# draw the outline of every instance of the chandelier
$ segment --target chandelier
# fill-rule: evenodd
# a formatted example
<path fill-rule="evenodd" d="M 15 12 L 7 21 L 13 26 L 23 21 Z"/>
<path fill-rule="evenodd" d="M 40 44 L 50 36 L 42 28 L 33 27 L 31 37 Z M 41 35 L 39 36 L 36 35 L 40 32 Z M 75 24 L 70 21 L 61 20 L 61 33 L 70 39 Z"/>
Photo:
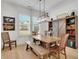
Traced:
<path fill-rule="evenodd" d="M 46 12 L 45 4 L 46 4 L 45 0 L 39 0 L 39 10 L 40 14 L 39 12 L 40 17 L 39 15 L 40 22 L 43 21 L 50 21 L 49 17 L 48 12 Z M 42 8 L 43 6 L 43 10 L 41 10 Z M 43 5 L 42 7 L 40 6 Z"/>

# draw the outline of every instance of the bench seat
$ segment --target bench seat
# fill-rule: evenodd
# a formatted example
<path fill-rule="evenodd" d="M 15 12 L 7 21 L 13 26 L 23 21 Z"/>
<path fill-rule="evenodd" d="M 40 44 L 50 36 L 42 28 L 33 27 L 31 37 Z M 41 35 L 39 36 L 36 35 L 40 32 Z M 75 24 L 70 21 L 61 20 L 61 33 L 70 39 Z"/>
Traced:
<path fill-rule="evenodd" d="M 46 49 L 29 41 L 26 42 L 27 46 L 30 46 L 30 48 L 32 48 L 34 52 L 39 56 L 39 58 L 41 58 L 44 59 L 45 58 L 46 59 L 48 57 L 48 53 L 49 53 L 48 49 Z M 29 48 L 27 47 L 26 50 Z M 46 58 L 45 57 L 46 57 Z"/>

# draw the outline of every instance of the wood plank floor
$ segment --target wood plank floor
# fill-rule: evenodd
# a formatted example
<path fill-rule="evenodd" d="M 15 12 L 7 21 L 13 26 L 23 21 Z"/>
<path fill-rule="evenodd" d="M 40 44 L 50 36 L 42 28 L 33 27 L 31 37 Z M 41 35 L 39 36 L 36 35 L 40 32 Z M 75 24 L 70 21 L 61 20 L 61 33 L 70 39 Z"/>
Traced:
<path fill-rule="evenodd" d="M 11 51 L 7 48 L 3 51 L 2 49 L 1 53 L 1 59 L 37 59 L 39 58 L 30 51 L 31 50 L 26 51 L 25 49 L 25 45 L 21 45 L 16 48 L 14 46 Z M 77 49 L 68 48 L 67 46 L 67 59 L 78 59 L 78 57 L 77 54 L 78 56 L 77 51 L 78 53 Z M 65 59 L 63 55 L 61 55 L 61 59 Z M 54 58 L 52 55 L 50 59 L 55 59 L 57 58 Z"/>

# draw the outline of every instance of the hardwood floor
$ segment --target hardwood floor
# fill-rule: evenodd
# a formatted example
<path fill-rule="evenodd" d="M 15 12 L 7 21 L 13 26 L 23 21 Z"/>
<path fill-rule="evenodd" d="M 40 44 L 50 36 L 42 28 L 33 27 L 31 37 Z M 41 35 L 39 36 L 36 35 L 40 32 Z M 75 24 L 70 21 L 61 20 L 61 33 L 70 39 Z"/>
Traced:
<path fill-rule="evenodd" d="M 26 51 L 25 49 L 25 45 L 19 45 L 21 46 L 17 46 L 17 48 L 13 47 L 12 50 L 7 49 L 9 48 L 4 49 L 4 52 L 2 49 L 1 54 L 1 59 L 37 59 L 39 58 L 30 51 L 31 50 Z M 78 53 L 77 49 L 68 48 L 67 46 L 67 59 L 78 59 L 78 57 L 77 54 L 78 56 L 77 51 Z M 63 55 L 61 55 L 61 59 L 65 59 Z M 52 55 L 50 59 L 55 59 L 57 58 L 54 58 Z"/>

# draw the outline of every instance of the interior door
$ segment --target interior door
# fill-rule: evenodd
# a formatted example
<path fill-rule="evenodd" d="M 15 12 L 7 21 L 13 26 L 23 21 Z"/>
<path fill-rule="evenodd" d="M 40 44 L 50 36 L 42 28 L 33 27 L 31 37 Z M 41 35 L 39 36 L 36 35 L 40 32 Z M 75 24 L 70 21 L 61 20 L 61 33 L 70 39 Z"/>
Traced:
<path fill-rule="evenodd" d="M 54 21 L 53 22 L 53 36 L 60 36 L 66 33 L 66 24 L 65 19 L 59 19 Z"/>
<path fill-rule="evenodd" d="M 58 36 L 58 28 L 59 30 L 58 24 L 58 20 L 54 20 L 56 21 L 53 21 L 53 36 Z"/>
<path fill-rule="evenodd" d="M 64 19 L 60 19 L 59 22 L 59 36 L 64 35 L 62 34 L 66 34 L 66 20 Z"/>

